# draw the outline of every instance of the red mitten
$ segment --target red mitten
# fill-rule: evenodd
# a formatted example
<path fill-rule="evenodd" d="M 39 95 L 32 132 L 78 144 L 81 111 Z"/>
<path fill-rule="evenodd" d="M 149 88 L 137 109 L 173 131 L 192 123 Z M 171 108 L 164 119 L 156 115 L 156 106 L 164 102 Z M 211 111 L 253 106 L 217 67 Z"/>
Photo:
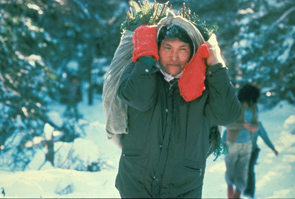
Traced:
<path fill-rule="evenodd" d="M 179 80 L 178 84 L 180 91 L 181 96 L 187 101 L 191 101 L 197 98 L 202 95 L 203 91 L 205 90 L 205 86 L 204 82 L 205 78 L 206 67 L 205 63 L 205 59 L 209 57 L 209 48 L 208 50 L 209 44 L 205 43 L 200 46 L 199 47 L 196 53 L 189 63 L 187 63 L 183 71 L 183 73 L 180 79 Z"/>
<path fill-rule="evenodd" d="M 135 29 L 134 34 L 132 38 L 132 41 L 134 45 L 133 59 L 131 61 L 136 62 L 139 57 L 150 55 L 151 56 L 155 59 L 157 60 L 159 59 L 157 41 L 157 26 L 143 25 L 141 25 Z"/>

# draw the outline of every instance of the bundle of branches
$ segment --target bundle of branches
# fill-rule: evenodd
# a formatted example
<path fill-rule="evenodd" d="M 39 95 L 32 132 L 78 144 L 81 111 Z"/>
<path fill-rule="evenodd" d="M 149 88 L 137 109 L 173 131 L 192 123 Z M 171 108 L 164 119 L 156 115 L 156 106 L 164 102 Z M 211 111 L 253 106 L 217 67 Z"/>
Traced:
<path fill-rule="evenodd" d="M 209 142 L 210 144 L 209 155 L 212 154 L 215 156 L 214 162 L 220 155 L 224 154 L 227 154 L 228 152 L 228 147 L 227 143 L 222 140 L 221 135 L 221 126 L 220 126 L 215 125 L 210 128 Z"/>
<path fill-rule="evenodd" d="M 157 3 L 155 0 L 154 3 L 150 3 L 146 0 L 142 3 L 141 2 L 141 1 L 136 2 L 131 0 L 130 5 L 131 5 L 130 9 L 127 13 L 127 17 L 125 21 L 121 24 L 121 29 L 122 31 L 127 30 L 134 31 L 138 26 L 143 25 L 154 25 L 158 23 L 162 18 L 166 17 L 168 12 L 171 8 L 166 7 L 168 6 L 169 1 L 164 4 Z"/>
<path fill-rule="evenodd" d="M 154 1 L 154 3 L 150 3 L 146 0 L 144 2 L 138 1 L 139 2 L 131 1 L 130 4 L 131 5 L 130 9 L 127 13 L 127 17 L 125 21 L 121 25 L 121 30 L 123 31 L 127 30 L 134 31 L 138 26 L 143 25 L 156 25 L 162 18 L 166 17 L 169 11 L 173 12 L 171 3 L 169 7 L 169 0 L 165 4 L 161 4 Z M 217 31 L 218 27 L 216 24 L 208 24 L 197 15 L 191 12 L 190 8 L 186 7 L 184 2 L 183 7 L 180 12 L 179 10 L 176 14 L 181 16 L 185 18 L 195 25 L 201 33 L 206 41 L 208 40 L 213 33 Z"/>
<path fill-rule="evenodd" d="M 209 24 L 205 21 L 201 19 L 200 18 L 196 13 L 192 13 L 190 9 L 190 8 L 185 6 L 185 3 L 183 3 L 183 7 L 180 12 L 179 10 L 177 14 L 188 20 L 193 24 L 196 26 L 196 27 L 200 32 L 205 40 L 206 41 L 210 38 L 213 33 L 217 31 L 218 27 L 217 24 Z"/>

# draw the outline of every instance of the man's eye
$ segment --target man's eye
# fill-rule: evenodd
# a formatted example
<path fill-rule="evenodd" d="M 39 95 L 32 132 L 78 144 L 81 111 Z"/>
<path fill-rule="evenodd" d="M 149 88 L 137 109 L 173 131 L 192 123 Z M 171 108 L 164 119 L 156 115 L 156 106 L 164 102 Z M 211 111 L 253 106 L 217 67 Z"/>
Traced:
<path fill-rule="evenodd" d="M 188 50 L 186 48 L 181 48 L 180 50 L 184 51 Z"/>
<path fill-rule="evenodd" d="M 164 47 L 164 49 L 168 49 L 168 50 L 172 48 L 168 47 Z"/>

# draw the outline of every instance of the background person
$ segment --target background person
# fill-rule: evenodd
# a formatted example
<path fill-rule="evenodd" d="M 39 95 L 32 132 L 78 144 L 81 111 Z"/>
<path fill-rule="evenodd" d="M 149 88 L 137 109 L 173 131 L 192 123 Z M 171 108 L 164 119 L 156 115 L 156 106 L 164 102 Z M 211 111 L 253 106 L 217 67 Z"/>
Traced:
<path fill-rule="evenodd" d="M 261 122 L 259 122 L 259 130 L 255 132 L 253 137 L 252 144 L 252 150 L 250 159 L 249 164 L 248 175 L 247 186 L 243 194 L 247 196 L 249 196 L 253 198 L 255 194 L 255 167 L 258 157 L 260 150 L 257 143 L 258 136 L 260 136 L 264 142 L 274 153 L 277 156 L 279 153 L 275 148 L 268 136 L 267 132 L 266 131 Z"/>
<path fill-rule="evenodd" d="M 242 108 L 242 112 L 239 119 L 234 123 L 230 125 L 226 126 L 226 141 L 229 145 L 229 149 L 228 154 L 225 155 L 225 162 L 226 168 L 225 177 L 227 185 L 228 198 L 240 198 L 241 194 L 246 188 L 247 182 L 248 167 L 251 154 L 252 144 L 252 139 L 254 132 L 258 130 L 259 126 L 258 119 L 257 105 L 257 101 L 260 95 L 260 90 L 256 87 L 250 84 L 246 84 L 239 90 L 238 94 L 238 98 L 241 104 Z"/>
<path fill-rule="evenodd" d="M 65 111 L 65 115 L 68 116 L 72 116 L 72 113 L 77 121 L 79 117 L 78 108 L 78 104 L 82 99 L 82 92 L 80 82 L 78 76 L 74 75 L 70 78 L 70 79 L 69 83 L 66 86 L 65 91 L 65 95 L 66 99 L 67 107 Z"/>

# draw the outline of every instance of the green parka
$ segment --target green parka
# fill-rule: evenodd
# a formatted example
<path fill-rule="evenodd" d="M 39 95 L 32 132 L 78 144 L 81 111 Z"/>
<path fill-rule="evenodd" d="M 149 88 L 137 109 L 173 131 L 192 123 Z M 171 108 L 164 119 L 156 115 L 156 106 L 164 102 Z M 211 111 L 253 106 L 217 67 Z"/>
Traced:
<path fill-rule="evenodd" d="M 163 79 L 163 74 L 154 66 L 150 68 L 147 64 L 139 60 L 135 63 L 131 63 L 125 70 L 122 75 L 119 87 L 118 94 L 122 101 L 128 105 L 128 134 L 122 135 L 122 153 L 119 165 L 119 169 L 116 181 L 116 185 L 122 197 L 131 198 L 184 198 L 182 197 L 194 198 L 201 197 L 202 193 L 202 187 L 209 144 L 209 130 L 212 124 L 223 125 L 227 125 L 235 121 L 241 115 L 241 109 L 240 104 L 235 94 L 235 90 L 231 83 L 227 72 L 227 68 L 222 68 L 221 64 L 208 67 L 205 83 L 207 88 L 200 97 L 190 102 L 186 102 L 180 95 L 177 81 L 169 83 Z"/>

